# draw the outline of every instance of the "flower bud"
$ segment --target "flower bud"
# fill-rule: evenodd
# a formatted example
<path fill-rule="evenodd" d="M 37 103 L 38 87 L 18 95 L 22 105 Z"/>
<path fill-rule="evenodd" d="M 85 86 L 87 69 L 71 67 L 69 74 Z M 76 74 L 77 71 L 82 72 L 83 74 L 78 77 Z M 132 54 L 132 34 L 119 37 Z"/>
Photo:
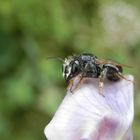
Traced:
<path fill-rule="evenodd" d="M 78 81 L 78 77 L 75 77 L 73 84 L 73 90 L 72 94 L 68 89 L 66 96 L 51 121 L 46 127 L 44 131 L 46 136 L 48 140 L 133 140 L 132 134 L 131 127 L 133 120 L 134 113 L 133 98 L 133 82 L 128 81 L 124 79 L 116 82 L 111 82 L 108 80 L 104 80 L 103 92 L 103 96 L 99 94 L 98 83 L 98 79 L 94 78 L 84 78 L 82 82 L 78 88 L 74 89 Z M 134 79 L 130 75 L 125 78 L 132 80 Z"/>

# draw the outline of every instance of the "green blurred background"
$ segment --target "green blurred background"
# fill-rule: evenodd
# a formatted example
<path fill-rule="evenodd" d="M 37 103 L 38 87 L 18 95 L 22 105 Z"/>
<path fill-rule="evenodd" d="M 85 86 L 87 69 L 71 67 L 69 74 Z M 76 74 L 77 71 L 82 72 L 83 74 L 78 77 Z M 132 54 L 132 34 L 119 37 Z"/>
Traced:
<path fill-rule="evenodd" d="M 64 79 L 62 78 L 61 63 L 54 60 L 45 60 L 49 56 L 58 56 L 64 58 L 69 55 L 87 52 L 93 53 L 102 58 L 110 58 L 125 64 L 133 65 L 133 69 L 125 69 L 125 74 L 133 74 L 135 77 L 135 117 L 133 126 L 134 138 L 136 140 L 140 140 L 140 93 L 140 76 L 139 72 L 140 66 L 139 58 L 140 52 L 140 1 L 122 0 L 115 1 L 111 0 L 82 0 L 78 1 L 74 0 L 70 1 L 66 0 L 0 0 L 0 140 L 38 140 L 45 139 L 44 132 L 44 128 L 51 119 L 60 103 L 65 95 L 66 91 L 66 85 Z"/>

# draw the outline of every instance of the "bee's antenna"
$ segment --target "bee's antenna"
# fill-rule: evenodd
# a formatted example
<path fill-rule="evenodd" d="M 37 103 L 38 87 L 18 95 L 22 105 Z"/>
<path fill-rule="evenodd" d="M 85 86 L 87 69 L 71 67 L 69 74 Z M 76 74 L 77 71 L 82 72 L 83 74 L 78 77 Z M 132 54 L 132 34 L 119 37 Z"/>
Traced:
<path fill-rule="evenodd" d="M 62 58 L 58 57 L 49 56 L 51 57 L 47 57 L 47 60 L 51 59 L 55 59 L 60 61 L 64 63 L 64 60 Z"/>

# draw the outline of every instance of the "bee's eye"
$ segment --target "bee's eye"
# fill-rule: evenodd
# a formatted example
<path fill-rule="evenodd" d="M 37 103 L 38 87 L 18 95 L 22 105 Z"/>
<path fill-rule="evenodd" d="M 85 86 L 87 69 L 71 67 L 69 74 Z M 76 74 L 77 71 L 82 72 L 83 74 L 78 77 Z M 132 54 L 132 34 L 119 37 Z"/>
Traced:
<path fill-rule="evenodd" d="M 64 73 L 67 73 L 65 74 L 69 73 L 69 66 L 65 66 Z"/>
<path fill-rule="evenodd" d="M 79 71 L 78 65 L 79 64 L 73 63 L 72 68 L 72 73 L 75 74 Z"/>

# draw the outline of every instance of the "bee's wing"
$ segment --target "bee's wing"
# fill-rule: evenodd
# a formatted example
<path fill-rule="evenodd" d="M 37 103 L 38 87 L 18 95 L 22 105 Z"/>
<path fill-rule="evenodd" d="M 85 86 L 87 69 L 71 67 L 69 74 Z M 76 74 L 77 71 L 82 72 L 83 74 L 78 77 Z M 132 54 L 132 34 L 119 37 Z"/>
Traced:
<path fill-rule="evenodd" d="M 122 64 L 113 60 L 109 59 L 97 59 L 96 62 L 98 64 L 108 64 L 106 63 L 110 64 L 124 67 L 133 68 L 131 66 L 124 64 Z"/>

